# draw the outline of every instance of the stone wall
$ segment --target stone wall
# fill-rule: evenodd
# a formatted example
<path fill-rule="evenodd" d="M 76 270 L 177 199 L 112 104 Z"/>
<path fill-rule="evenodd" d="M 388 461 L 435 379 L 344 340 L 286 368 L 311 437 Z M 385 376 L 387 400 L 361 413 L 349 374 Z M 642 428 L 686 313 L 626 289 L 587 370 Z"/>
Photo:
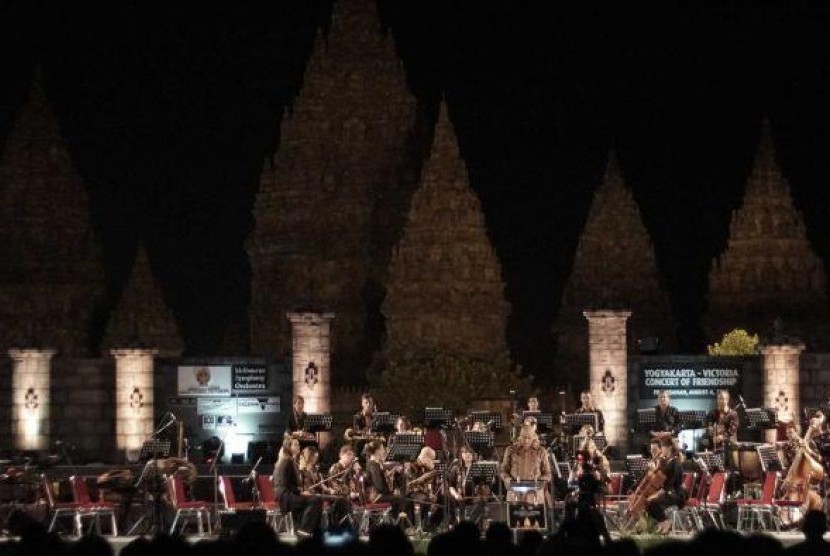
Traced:
<path fill-rule="evenodd" d="M 801 396 L 801 409 L 815 407 L 826 403 L 830 397 L 830 353 L 802 353 L 800 358 Z"/>

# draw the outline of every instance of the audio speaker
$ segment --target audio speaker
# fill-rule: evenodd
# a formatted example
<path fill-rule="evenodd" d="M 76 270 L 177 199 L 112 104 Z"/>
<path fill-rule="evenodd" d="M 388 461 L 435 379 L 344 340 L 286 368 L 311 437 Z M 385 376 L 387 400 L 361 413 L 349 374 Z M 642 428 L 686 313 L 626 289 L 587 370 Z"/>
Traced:
<path fill-rule="evenodd" d="M 660 346 L 659 338 L 655 337 L 646 337 L 638 339 L 638 347 L 640 354 L 655 354 L 659 352 Z"/>

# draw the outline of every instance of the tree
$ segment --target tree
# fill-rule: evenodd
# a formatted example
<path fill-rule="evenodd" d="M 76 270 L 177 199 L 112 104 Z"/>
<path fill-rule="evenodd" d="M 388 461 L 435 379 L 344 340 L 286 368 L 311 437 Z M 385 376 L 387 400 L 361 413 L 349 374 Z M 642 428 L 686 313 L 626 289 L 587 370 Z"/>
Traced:
<path fill-rule="evenodd" d="M 393 408 L 405 415 L 416 416 L 425 407 L 440 407 L 453 410 L 457 414 L 468 411 L 470 400 L 478 398 L 492 398 L 503 397 L 511 390 L 515 390 L 519 396 L 528 396 L 532 390 L 532 377 L 522 375 L 520 369 L 512 367 L 507 357 L 501 357 L 495 360 L 485 360 L 443 353 L 407 354 L 386 360 L 383 370 L 374 380 L 373 389 L 377 399 L 382 401 L 383 406 Z"/>
<path fill-rule="evenodd" d="M 734 329 L 723 336 L 722 342 L 707 346 L 709 355 L 741 356 L 742 355 L 753 355 L 757 353 L 757 347 L 759 343 L 759 337 L 757 334 L 749 336 L 749 333 L 742 329 Z"/>

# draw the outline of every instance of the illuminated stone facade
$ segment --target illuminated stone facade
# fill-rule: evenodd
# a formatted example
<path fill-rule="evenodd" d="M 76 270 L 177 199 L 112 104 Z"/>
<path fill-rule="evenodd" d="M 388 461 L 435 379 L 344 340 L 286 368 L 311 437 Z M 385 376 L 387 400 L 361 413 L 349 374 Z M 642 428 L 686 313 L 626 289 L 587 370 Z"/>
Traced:
<path fill-rule="evenodd" d="M 764 336 L 771 329 L 776 318 L 781 317 L 788 331 L 804 340 L 811 349 L 827 348 L 828 342 L 821 332 L 826 332 L 830 317 L 827 300 L 827 280 L 823 263 L 814 252 L 807 238 L 803 219 L 793 204 L 788 185 L 775 158 L 775 151 L 769 125 L 765 123 L 762 127 L 760 142 L 741 208 L 733 214 L 728 245 L 723 253 L 713 264 L 709 278 L 708 306 L 704 324 L 710 342 L 719 341 L 725 333 L 737 327 Z"/>
<path fill-rule="evenodd" d="M 628 397 L 628 357 L 626 337 L 626 322 L 631 315 L 631 311 L 615 310 L 594 310 L 583 312 L 589 323 L 588 349 L 589 353 L 589 387 L 596 407 L 603 412 L 605 420 L 605 434 L 609 444 L 620 449 L 626 449 L 628 438 L 628 421 L 627 417 Z"/>
<path fill-rule="evenodd" d="M 131 275 L 109 320 L 103 343 L 104 349 L 138 345 L 153 346 L 164 357 L 172 357 L 180 355 L 183 350 L 183 342 L 173 315 L 166 305 L 162 293 L 151 268 L 146 249 L 141 245 L 136 256 Z"/>
<path fill-rule="evenodd" d="M 330 356 L 332 328 L 331 323 L 335 315 L 330 313 L 301 312 L 303 313 L 289 313 L 287 317 L 291 324 L 293 341 L 292 356 L 293 395 L 302 395 L 305 402 L 304 410 L 309 413 L 329 413 L 331 409 L 331 361 Z"/>
<path fill-rule="evenodd" d="M 769 344 L 761 346 L 760 350 L 763 356 L 764 369 L 763 402 L 764 407 L 777 409 L 777 419 L 782 422 L 800 422 L 801 408 L 801 387 L 800 364 L 801 353 L 805 350 L 804 344 L 798 343 L 786 344 Z M 775 441 L 776 430 L 766 431 L 767 441 Z"/>
<path fill-rule="evenodd" d="M 154 413 L 154 387 L 153 382 L 154 358 L 159 352 L 153 349 L 129 349 L 115 349 L 110 352 L 116 361 L 115 395 L 116 417 L 116 446 L 118 450 L 124 450 L 128 461 L 138 461 L 143 441 L 152 437 L 155 428 Z"/>
<path fill-rule="evenodd" d="M 584 310 L 592 308 L 624 307 L 631 310 L 631 317 L 628 322 L 628 348 L 634 352 L 637 348 L 637 340 L 648 337 L 658 337 L 663 348 L 670 350 L 674 347 L 675 328 L 669 298 L 659 276 L 653 246 L 641 218 L 641 214 L 629 188 L 624 183 L 616 155 L 612 150 L 602 183 L 596 191 L 583 233 L 578 244 L 570 277 L 565 287 L 559 311 L 552 330 L 557 341 L 557 370 L 563 376 L 582 376 L 588 365 L 588 325 L 583 315 Z"/>
<path fill-rule="evenodd" d="M 74 166 L 44 88 L 40 73 L 36 73 L 28 99 L 20 111 L 4 144 L 0 161 L 0 304 L 0 347 L 43 345 L 55 349 L 63 356 L 88 356 L 90 349 L 90 318 L 103 290 L 104 274 L 99 243 L 93 232 L 85 187 Z"/>
<path fill-rule="evenodd" d="M 388 265 L 389 252 L 403 225 L 408 198 L 416 182 L 407 183 L 400 173 L 406 157 L 405 147 L 415 121 L 416 101 L 407 91 L 406 78 L 391 36 L 383 32 L 374 0 L 344 0 L 337 2 L 329 35 L 319 36 L 307 66 L 301 92 L 282 123 L 280 144 L 274 160 L 266 162 L 254 211 L 256 226 L 248 247 L 252 267 L 251 342 L 253 353 L 285 355 L 292 343 L 286 312 L 308 304 L 333 311 L 338 316 L 331 347 L 345 371 L 357 374 L 357 362 L 368 361 L 370 349 L 366 332 L 367 318 L 379 319 L 382 277 Z"/>
<path fill-rule="evenodd" d="M 13 362 L 11 398 L 12 410 L 11 421 L 15 448 L 21 450 L 50 450 L 50 409 L 51 399 L 50 384 L 51 360 L 55 353 L 55 350 L 23 349 L 13 349 L 8 352 Z"/>
<path fill-rule="evenodd" d="M 442 103 L 436 125 L 431 153 L 424 165 L 421 186 L 414 195 L 403 237 L 394 252 L 383 310 L 386 319 L 387 351 L 446 352 L 471 356 L 506 354 L 505 327 L 509 306 L 505 299 L 500 263 L 489 240 L 479 199 L 469 184 L 466 166 L 459 153 L 457 140 L 447 113 L 446 104 Z"/>

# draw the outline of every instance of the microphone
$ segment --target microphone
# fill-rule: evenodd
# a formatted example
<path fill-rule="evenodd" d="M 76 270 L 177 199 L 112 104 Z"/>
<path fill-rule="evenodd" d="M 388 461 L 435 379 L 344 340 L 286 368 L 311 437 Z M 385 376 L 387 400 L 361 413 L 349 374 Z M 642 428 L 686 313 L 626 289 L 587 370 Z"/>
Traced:
<path fill-rule="evenodd" d="M 740 404 L 739 405 L 743 406 L 745 409 L 746 407 L 746 405 L 742 396 L 742 395 L 739 394 L 738 396 Z"/>
<path fill-rule="evenodd" d="M 169 417 L 173 422 L 177 422 L 178 420 L 174 413 L 172 411 L 168 411 L 167 414 Z"/>

